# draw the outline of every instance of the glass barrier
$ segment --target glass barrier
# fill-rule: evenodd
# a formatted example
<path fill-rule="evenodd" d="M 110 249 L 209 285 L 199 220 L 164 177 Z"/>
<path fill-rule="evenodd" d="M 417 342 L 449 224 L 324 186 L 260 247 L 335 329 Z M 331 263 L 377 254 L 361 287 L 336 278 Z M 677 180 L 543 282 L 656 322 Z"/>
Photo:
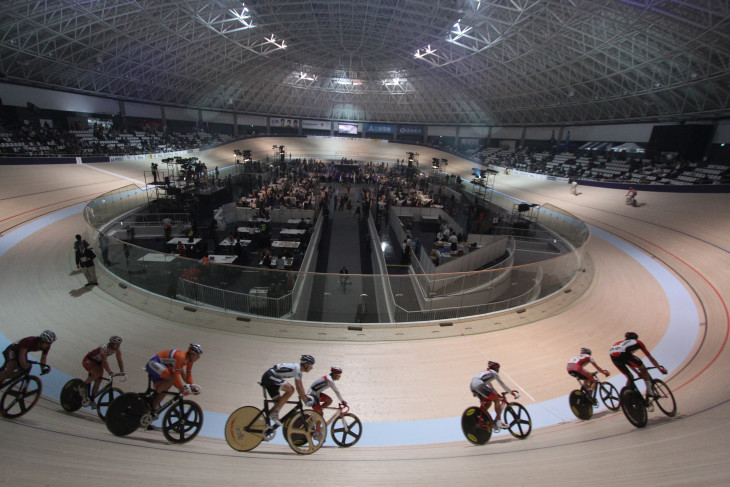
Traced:
<path fill-rule="evenodd" d="M 415 258 L 411 261 L 412 273 L 403 275 L 326 274 L 289 270 L 293 263 L 286 258 L 265 268 L 261 265 L 255 267 L 235 265 L 236 255 L 228 252 L 201 259 L 188 258 L 174 253 L 174 246 L 167 245 L 161 224 L 138 228 L 136 235 L 127 231 L 132 212 L 147 203 L 145 191 L 132 186 L 106 194 L 89 203 L 85 212 L 89 228 L 88 238 L 98 256 L 97 262 L 124 281 L 145 291 L 193 305 L 231 313 L 296 321 L 344 323 L 398 323 L 447 320 L 491 313 L 521 306 L 558 292 L 571 283 L 581 268 L 582 256 L 590 234 L 585 224 L 561 209 L 547 205 L 539 209 L 538 222 L 542 228 L 538 237 L 526 242 L 510 235 L 506 255 L 489 269 L 467 272 L 439 273 L 425 271 L 433 268 Z M 551 239 L 560 250 L 539 262 L 514 266 L 516 249 L 525 245 L 546 247 Z M 298 257 L 303 264 L 310 262 L 317 251 L 316 234 L 305 254 Z M 382 262 L 382 249 L 373 244 L 371 258 Z M 145 239 L 152 239 L 165 251 L 151 250 Z M 199 239 L 182 239 L 186 245 L 197 245 Z M 510 208 L 514 200 L 505 199 L 504 203 Z"/>

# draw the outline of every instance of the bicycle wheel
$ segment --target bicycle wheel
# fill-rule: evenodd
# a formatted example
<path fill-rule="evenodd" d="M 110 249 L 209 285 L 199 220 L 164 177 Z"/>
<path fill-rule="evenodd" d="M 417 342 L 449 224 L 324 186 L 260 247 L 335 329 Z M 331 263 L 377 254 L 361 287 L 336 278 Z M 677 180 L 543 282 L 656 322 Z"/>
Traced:
<path fill-rule="evenodd" d="M 310 454 L 316 452 L 322 445 L 326 439 L 327 429 L 325 420 L 321 414 L 312 410 L 304 410 L 295 413 L 288 422 L 284 425 L 284 434 L 287 441 L 292 450 L 299 454 Z"/>
<path fill-rule="evenodd" d="M 569 402 L 571 410 L 576 417 L 583 420 L 591 420 L 593 413 L 592 401 L 584 394 L 582 390 L 573 390 L 569 396 Z"/>
<path fill-rule="evenodd" d="M 143 415 L 147 414 L 149 408 L 145 400 L 138 393 L 126 393 L 121 395 L 112 402 L 107 409 L 105 423 L 109 431 L 116 436 L 125 436 L 135 431 L 140 425 L 140 421 Z"/>
<path fill-rule="evenodd" d="M 344 413 L 346 414 L 336 417 L 330 428 L 331 435 L 336 444 L 341 447 L 348 447 L 352 446 L 358 442 L 362 433 L 362 424 L 358 417 L 351 413 Z"/>
<path fill-rule="evenodd" d="M 672 392 L 668 386 L 661 379 L 652 379 L 652 386 L 655 396 L 654 400 L 661 411 L 666 415 L 670 417 L 674 417 L 676 413 L 676 402 Z"/>
<path fill-rule="evenodd" d="M 623 412 L 629 422 L 634 426 L 638 428 L 641 428 L 645 427 L 648 421 L 648 414 L 641 393 L 630 387 L 625 387 L 621 389 L 620 398 L 620 405 Z"/>
<path fill-rule="evenodd" d="M 612 411 L 617 411 L 620 407 L 620 401 L 618 391 L 614 385 L 607 382 L 603 382 L 598 384 L 599 390 L 599 394 L 602 401 L 606 408 Z"/>
<path fill-rule="evenodd" d="M 108 389 L 98 396 L 96 403 L 97 409 L 97 413 L 100 419 L 104 422 L 108 409 L 108 408 L 115 399 L 123 394 L 124 394 L 122 390 L 114 387 Z"/>
<path fill-rule="evenodd" d="M 491 422 L 491 418 L 486 418 L 482 417 L 482 413 L 479 407 L 469 407 L 463 412 L 461 422 L 462 430 L 467 440 L 473 444 L 478 445 L 486 444 L 490 440 L 492 433 Z M 480 423 L 487 423 L 483 426 L 480 426 Z"/>
<path fill-rule="evenodd" d="M 508 427 L 509 432 L 516 438 L 521 439 L 527 438 L 531 432 L 532 427 L 531 418 L 526 408 L 518 403 L 512 402 L 507 405 L 503 413 L 504 420 Z"/>
<path fill-rule="evenodd" d="M 202 410 L 198 404 L 192 401 L 186 400 L 181 400 L 170 408 L 164 416 L 162 428 L 165 438 L 172 443 L 180 444 L 188 442 L 195 438 L 202 428 L 203 420 L 203 414 Z"/>
<path fill-rule="evenodd" d="M 5 391 L 0 399 L 0 415 L 11 419 L 20 417 L 27 413 L 36 404 L 40 397 L 42 390 L 42 383 L 38 377 L 31 375 L 22 375 L 14 380 L 7 386 Z"/>
<path fill-rule="evenodd" d="M 64 410 L 68 412 L 74 412 L 81 408 L 83 400 L 79 391 L 79 387 L 85 384 L 83 380 L 76 378 L 68 381 L 63 387 L 60 396 L 60 402 Z"/>
<path fill-rule="evenodd" d="M 263 439 L 263 434 L 267 427 L 265 418 L 261 410 L 252 406 L 244 406 L 234 411 L 229 417 L 225 426 L 225 437 L 228 444 L 232 449 L 239 451 L 249 451 L 257 447 Z"/>

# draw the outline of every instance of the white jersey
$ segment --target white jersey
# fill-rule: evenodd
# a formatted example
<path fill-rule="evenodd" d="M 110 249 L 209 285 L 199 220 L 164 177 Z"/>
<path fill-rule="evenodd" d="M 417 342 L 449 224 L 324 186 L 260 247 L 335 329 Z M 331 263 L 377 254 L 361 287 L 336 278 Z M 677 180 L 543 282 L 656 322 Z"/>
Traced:
<path fill-rule="evenodd" d="M 340 403 L 344 402 L 340 392 L 330 374 L 328 374 L 319 378 L 312 383 L 307 394 L 312 396 L 319 400 L 321 393 L 328 388 L 330 388 L 334 391 L 337 396 Z"/>
<path fill-rule="evenodd" d="M 302 378 L 301 364 L 297 363 L 282 363 L 274 366 L 270 369 L 275 377 L 283 379 L 288 378 L 293 378 L 296 380 L 301 380 Z"/>
<path fill-rule="evenodd" d="M 501 385 L 506 392 L 510 392 L 510 390 L 495 371 L 491 370 L 486 370 L 476 374 L 472 380 L 472 385 L 478 381 L 479 381 L 485 384 L 489 387 L 493 388 L 492 381 L 496 379 Z"/>

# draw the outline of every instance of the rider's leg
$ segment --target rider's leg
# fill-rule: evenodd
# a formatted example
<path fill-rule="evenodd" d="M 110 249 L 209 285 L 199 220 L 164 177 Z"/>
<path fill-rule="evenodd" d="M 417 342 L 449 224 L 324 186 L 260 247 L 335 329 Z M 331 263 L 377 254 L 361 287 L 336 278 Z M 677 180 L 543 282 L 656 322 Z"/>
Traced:
<path fill-rule="evenodd" d="M 646 394 L 647 396 L 653 393 L 651 382 L 651 377 L 648 372 L 646 368 L 643 363 L 638 366 L 638 373 L 640 377 L 644 380 L 646 387 Z M 636 366 L 633 370 L 637 370 Z"/>
<path fill-rule="evenodd" d="M 7 379 L 14 378 L 16 374 L 20 368 L 18 361 L 15 359 L 9 359 L 5 364 L 2 371 L 0 371 L 0 385 Z"/>
<path fill-rule="evenodd" d="M 280 393 L 279 398 L 275 405 L 273 409 L 280 411 L 294 392 L 294 387 L 288 383 L 284 383 L 280 388 Z"/>
<path fill-rule="evenodd" d="M 174 377 L 170 376 L 156 383 L 155 383 L 154 387 L 157 392 L 153 400 L 152 406 L 155 411 L 158 409 L 166 393 L 173 385 Z"/>

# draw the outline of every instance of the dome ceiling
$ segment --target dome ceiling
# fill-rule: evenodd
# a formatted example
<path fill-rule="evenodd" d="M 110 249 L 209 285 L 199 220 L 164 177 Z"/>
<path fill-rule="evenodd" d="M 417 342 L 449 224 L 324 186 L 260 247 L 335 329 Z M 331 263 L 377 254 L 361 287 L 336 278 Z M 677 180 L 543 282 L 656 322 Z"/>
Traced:
<path fill-rule="evenodd" d="M 676 121 L 730 116 L 730 1 L 592 0 L 265 0 L 234 1 L 230 0 L 16 0 L 0 3 L 0 80 L 9 82 L 136 101 L 245 113 L 316 119 L 405 123 L 501 125 L 575 124 L 650 121 Z"/>

